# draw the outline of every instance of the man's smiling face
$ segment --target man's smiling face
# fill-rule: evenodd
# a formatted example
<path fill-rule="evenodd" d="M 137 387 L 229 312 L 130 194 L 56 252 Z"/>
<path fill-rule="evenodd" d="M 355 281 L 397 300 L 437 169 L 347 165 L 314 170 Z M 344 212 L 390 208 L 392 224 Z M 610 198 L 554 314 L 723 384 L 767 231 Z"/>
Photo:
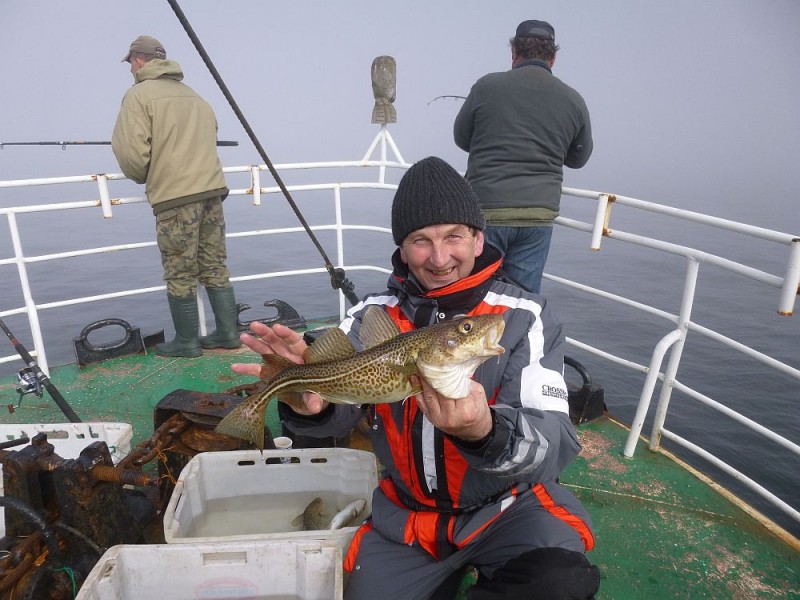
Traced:
<path fill-rule="evenodd" d="M 461 224 L 439 224 L 425 227 L 411 232 L 403 241 L 400 247 L 400 257 L 422 286 L 428 291 L 448 285 L 471 274 L 477 257 L 482 253 L 484 242 L 483 232 Z"/>

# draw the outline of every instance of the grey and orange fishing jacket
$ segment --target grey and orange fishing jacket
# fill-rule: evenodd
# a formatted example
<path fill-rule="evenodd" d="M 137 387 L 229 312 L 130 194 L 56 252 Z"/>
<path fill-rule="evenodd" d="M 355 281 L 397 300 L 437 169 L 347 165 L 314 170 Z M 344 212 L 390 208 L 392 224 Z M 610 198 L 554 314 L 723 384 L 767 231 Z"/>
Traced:
<path fill-rule="evenodd" d="M 547 492 L 581 448 L 568 413 L 567 389 L 563 376 L 564 337 L 562 327 L 545 298 L 527 292 L 500 276 L 500 253 L 487 243 L 470 276 L 448 286 L 428 292 L 421 290 L 396 253 L 393 259 L 394 269 L 385 292 L 370 295 L 350 310 L 341 326 L 357 347 L 361 313 L 367 304 L 381 304 L 402 332 L 459 316 L 492 313 L 503 314 L 506 326 L 500 343 L 507 352 L 478 366 L 473 378 L 483 385 L 493 414 L 494 430 L 481 442 L 461 441 L 435 428 L 423 415 L 413 397 L 401 402 L 360 406 L 331 404 L 321 413 L 310 418 L 298 415 L 281 403 L 278 411 L 286 427 L 297 434 L 315 437 L 343 437 L 368 410 L 372 445 L 384 471 L 373 505 L 373 523 L 378 529 L 389 514 L 380 514 L 387 502 L 375 500 L 380 493 L 395 507 L 407 509 L 403 543 L 418 542 L 438 559 L 437 529 L 441 528 L 441 515 L 485 514 L 469 527 L 473 533 L 450 543 L 465 544 L 502 512 L 502 503 L 519 493 L 541 492 L 540 503 L 547 504 L 580 532 L 586 551 L 594 545 L 589 517 L 579 503 L 570 507 L 557 506 Z M 497 511 L 482 510 L 491 505 L 499 506 Z"/>

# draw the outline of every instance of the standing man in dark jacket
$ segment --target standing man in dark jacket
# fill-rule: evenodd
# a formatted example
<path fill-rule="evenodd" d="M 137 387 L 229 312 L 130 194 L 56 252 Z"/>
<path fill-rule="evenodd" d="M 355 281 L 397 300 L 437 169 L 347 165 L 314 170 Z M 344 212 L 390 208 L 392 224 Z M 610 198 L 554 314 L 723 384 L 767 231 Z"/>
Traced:
<path fill-rule="evenodd" d="M 469 153 L 466 176 L 479 198 L 487 221 L 486 239 L 504 253 L 503 268 L 513 278 L 534 293 L 539 293 L 542 275 L 549 250 L 553 222 L 559 213 L 563 167 L 580 168 L 587 163 L 593 148 L 589 112 L 581 95 L 552 75 L 557 49 L 553 27 L 545 21 L 530 20 L 520 23 L 511 42 L 512 70 L 488 74 L 474 84 L 454 122 L 454 139 L 457 146 Z"/>
<path fill-rule="evenodd" d="M 146 184 L 145 192 L 156 218 L 157 243 L 161 254 L 170 310 L 176 333 L 174 340 L 155 346 L 158 355 L 190 358 L 200 356 L 203 348 L 235 348 L 241 346 L 237 324 L 238 312 L 226 262 L 225 222 L 221 203 L 229 193 L 216 150 L 217 130 L 216 118 L 209 104 L 182 82 L 183 76 L 179 63 L 167 59 L 163 44 L 149 36 L 140 36 L 132 43 L 122 62 L 128 62 L 136 84 L 125 93 L 112 137 L 112 149 L 124 174 L 133 181 Z M 200 339 L 197 294 L 197 280 L 205 286 L 216 321 L 216 331 Z"/>
<path fill-rule="evenodd" d="M 599 586 L 599 572 L 583 554 L 595 545 L 590 518 L 578 499 L 557 479 L 581 449 L 568 413 L 567 389 L 563 377 L 564 333 L 548 302 L 501 278 L 499 250 L 484 242 L 484 220 L 478 201 L 468 182 L 443 160 L 431 156 L 413 165 L 401 179 L 392 206 L 392 232 L 398 248 L 391 259 L 394 269 L 385 291 L 369 295 L 351 310 L 340 326 L 358 349 L 362 315 L 368 305 L 380 306 L 403 332 L 466 315 L 501 314 L 506 325 L 500 342 L 506 352 L 478 366 L 465 398 L 444 398 L 421 378 L 422 393 L 398 403 L 360 405 L 330 404 L 315 393 L 304 392 L 302 405 L 278 404 L 283 424 L 294 434 L 317 437 L 342 437 L 367 413 L 372 444 L 385 473 L 373 495 L 371 519 L 356 532 L 343 565 L 349 575 L 345 600 L 452 600 L 467 566 L 477 566 L 481 575 L 469 598 L 477 600 L 504 598 L 591 599 Z M 300 334 L 280 325 L 269 327 L 254 321 L 251 328 L 260 338 L 242 335 L 244 343 L 259 354 L 275 353 L 301 364 L 306 345 Z M 234 364 L 234 371 L 258 376 L 259 364 Z"/>

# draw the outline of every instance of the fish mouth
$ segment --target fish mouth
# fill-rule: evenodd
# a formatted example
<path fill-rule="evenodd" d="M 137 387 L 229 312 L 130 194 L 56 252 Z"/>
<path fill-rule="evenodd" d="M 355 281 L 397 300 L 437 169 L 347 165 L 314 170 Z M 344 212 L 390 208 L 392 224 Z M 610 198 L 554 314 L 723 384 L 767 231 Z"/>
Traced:
<path fill-rule="evenodd" d="M 484 348 L 490 352 L 490 354 L 494 354 L 499 355 L 504 353 L 504 348 L 499 343 L 505 328 L 505 321 L 501 319 L 500 321 L 488 329 L 484 338 Z"/>

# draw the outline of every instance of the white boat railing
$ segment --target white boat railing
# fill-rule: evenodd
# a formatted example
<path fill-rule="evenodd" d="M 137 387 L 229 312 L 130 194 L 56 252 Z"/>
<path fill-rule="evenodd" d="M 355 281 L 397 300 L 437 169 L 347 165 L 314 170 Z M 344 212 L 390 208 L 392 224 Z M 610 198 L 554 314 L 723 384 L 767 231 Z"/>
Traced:
<path fill-rule="evenodd" d="M 99 174 L 93 175 L 0 181 L 0 190 L 91 183 L 96 183 L 99 197 L 90 200 L 0 208 L 0 216 L 6 217 L 14 256 L 0 259 L 0 266 L 16 265 L 24 303 L 21 307 L 0 311 L 0 318 L 21 314 L 27 315 L 34 347 L 28 351 L 43 371 L 49 375 L 49 365 L 39 318 L 40 311 L 162 291 L 167 288 L 163 285 L 67 299 L 46 303 L 37 303 L 32 294 L 27 265 L 84 256 L 100 255 L 157 246 L 155 241 L 112 245 L 72 251 L 30 256 L 23 249 L 17 218 L 20 214 L 57 212 L 67 210 L 101 210 L 104 218 L 113 218 L 113 207 L 148 202 L 144 196 L 118 197 L 112 199 L 108 183 L 127 180 L 123 174 Z M 313 191 L 331 191 L 334 203 L 335 223 L 309 228 L 314 232 L 332 230 L 336 231 L 336 255 L 335 266 L 350 271 L 371 270 L 390 273 L 385 267 L 369 265 L 346 265 L 344 259 L 344 230 L 367 230 L 390 234 L 390 229 L 379 226 L 347 225 L 342 222 L 341 190 L 370 189 L 394 190 L 398 186 L 386 182 L 386 169 L 407 169 L 410 165 L 404 162 L 388 130 L 383 125 L 362 160 L 280 164 L 275 166 L 280 172 L 353 168 L 377 170 L 376 181 L 284 186 L 291 194 Z M 225 174 L 249 174 L 251 185 L 246 188 L 230 189 L 230 196 L 252 196 L 254 205 L 259 206 L 263 195 L 282 194 L 280 187 L 261 187 L 260 172 L 268 170 L 266 164 L 223 168 Z M 324 266 L 319 268 L 264 272 L 232 277 L 233 282 L 322 273 L 328 273 Z M 236 238 L 305 232 L 304 227 L 291 227 L 253 230 L 227 234 L 227 238 Z M 207 333 L 203 303 L 198 301 L 202 335 Z M 339 316 L 344 319 L 346 307 L 344 294 L 339 292 Z M 0 357 L 0 364 L 20 360 L 17 353 Z M 372 158 L 377 151 L 380 158 Z"/>
<path fill-rule="evenodd" d="M 676 389 L 703 404 L 731 418 L 800 457 L 800 446 L 678 380 L 677 375 L 688 331 L 707 337 L 796 380 L 800 391 L 800 370 L 692 321 L 692 312 L 701 265 L 713 265 L 780 290 L 777 312 L 787 316 L 793 313 L 800 283 L 800 237 L 627 197 L 564 187 L 564 198 L 586 199 L 596 204 L 593 223 L 562 217 L 556 220 L 557 225 L 590 234 L 590 248 L 599 251 L 604 237 L 686 258 L 686 267 L 680 309 L 677 315 L 607 291 L 546 273 L 545 278 L 579 293 L 612 301 L 619 305 L 657 317 L 672 324 L 653 349 L 648 364 L 642 364 L 569 337 L 569 344 L 604 360 L 645 375 L 630 433 L 623 452 L 626 457 L 633 457 L 658 381 L 661 385 L 648 446 L 655 451 L 664 437 L 731 475 L 796 521 L 800 522 L 800 512 L 748 477 L 696 444 L 679 436 L 664 426 L 672 391 Z M 30 352 L 44 371 L 48 373 L 48 362 L 39 320 L 39 313 L 53 308 L 85 304 L 127 296 L 137 296 L 165 290 L 163 285 L 60 300 L 46 303 L 36 303 L 29 280 L 28 265 L 80 256 L 100 255 L 155 246 L 155 241 L 128 243 L 71 251 L 30 256 L 25 253 L 16 216 L 26 213 L 101 209 L 105 217 L 111 218 L 115 206 L 146 202 L 142 196 L 112 198 L 108 184 L 126 179 L 118 173 L 74 177 L 0 181 L 0 189 L 71 185 L 77 183 L 96 182 L 99 198 L 80 201 L 0 208 L 0 215 L 6 219 L 14 256 L 0 258 L 0 265 L 16 265 L 25 305 L 0 311 L 0 318 L 25 313 L 29 323 L 34 347 Z M 786 246 L 786 266 L 782 277 L 734 261 L 688 247 L 626 232 L 610 227 L 613 206 L 623 206 L 709 226 Z M 360 230 L 372 231 L 391 236 L 391 230 L 383 225 L 358 225 L 345 223 L 342 218 L 341 195 L 355 189 L 394 190 L 397 186 L 386 181 L 387 168 L 402 170 L 411 166 L 402 159 L 387 130 L 383 126 L 362 160 L 274 165 L 279 172 L 353 168 L 378 170 L 374 181 L 342 182 L 285 186 L 292 193 L 329 191 L 334 208 L 334 223 L 310 227 L 314 231 L 335 230 L 336 240 L 335 266 L 350 271 L 368 270 L 389 273 L 385 267 L 375 264 L 346 264 L 345 232 Z M 231 190 L 230 196 L 251 196 L 254 204 L 259 205 L 264 195 L 281 194 L 280 188 L 262 186 L 260 172 L 267 169 L 263 164 L 225 168 L 225 174 L 249 174 L 251 186 Z M 232 277 L 233 282 L 328 272 L 324 267 L 308 269 L 267 271 Z M 230 239 L 292 233 L 303 235 L 306 231 L 300 226 L 229 232 Z M 339 316 L 344 317 L 346 307 L 344 294 L 339 291 Z M 17 355 L 0 356 L 0 364 L 20 359 Z M 205 316 L 201 313 L 201 330 L 205 333 Z M 380 148 L 380 157 L 374 161 L 371 157 Z M 666 369 L 661 366 L 669 353 Z"/>
<path fill-rule="evenodd" d="M 798 397 L 800 397 L 800 370 L 755 350 L 730 338 L 690 321 L 701 264 L 713 265 L 781 290 L 777 311 L 782 316 L 792 316 L 800 288 L 800 237 L 701 214 L 626 197 L 564 187 L 563 195 L 589 199 L 597 202 L 595 221 L 591 224 L 560 217 L 556 221 L 559 225 L 591 233 L 591 250 L 600 250 L 602 236 L 685 257 L 687 262 L 679 314 L 673 314 L 639 302 L 548 274 L 544 278 L 646 312 L 674 323 L 675 327 L 663 336 L 655 346 L 648 365 L 642 365 L 616 356 L 570 338 L 567 342 L 597 356 L 646 375 L 623 454 L 627 458 L 632 457 L 644 426 L 657 381 L 662 384 L 649 440 L 649 448 L 656 451 L 662 437 L 701 457 L 734 478 L 800 524 L 800 511 L 782 500 L 764 487 L 701 447 L 666 429 L 664 425 L 673 389 L 677 389 L 705 405 L 729 417 L 800 457 L 800 446 L 743 415 L 683 384 L 677 378 L 687 332 L 691 330 L 784 373 L 798 381 Z M 711 254 L 686 247 L 613 229 L 609 226 L 613 202 L 639 209 L 711 226 L 783 245 L 788 248 L 785 275 L 781 277 Z M 668 352 L 670 356 L 665 372 L 660 369 Z"/>

